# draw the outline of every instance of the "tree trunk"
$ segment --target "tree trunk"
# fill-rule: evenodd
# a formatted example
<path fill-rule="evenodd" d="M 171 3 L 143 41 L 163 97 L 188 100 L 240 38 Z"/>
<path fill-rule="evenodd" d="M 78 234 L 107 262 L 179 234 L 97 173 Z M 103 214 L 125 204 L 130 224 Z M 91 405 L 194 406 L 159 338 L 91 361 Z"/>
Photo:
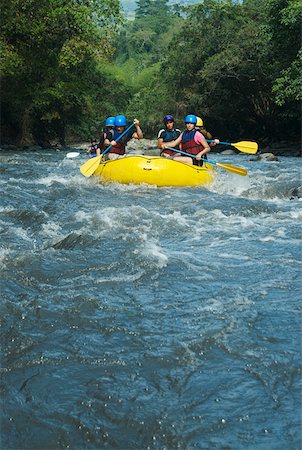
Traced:
<path fill-rule="evenodd" d="M 21 122 L 21 134 L 19 142 L 19 145 L 24 146 L 29 146 L 34 144 L 34 141 L 32 133 L 31 108 L 27 108 L 23 113 L 22 119 Z"/>

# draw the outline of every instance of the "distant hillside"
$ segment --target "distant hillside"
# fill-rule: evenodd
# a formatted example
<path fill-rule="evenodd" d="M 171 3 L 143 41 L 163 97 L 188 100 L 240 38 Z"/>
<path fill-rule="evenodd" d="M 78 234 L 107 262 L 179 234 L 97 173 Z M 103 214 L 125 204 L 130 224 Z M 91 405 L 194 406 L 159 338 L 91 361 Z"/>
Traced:
<path fill-rule="evenodd" d="M 136 8 L 136 0 L 120 0 L 121 2 L 122 7 L 127 17 L 128 16 L 132 17 Z M 169 2 L 171 5 L 177 3 L 181 5 L 186 5 L 194 3 L 197 3 L 201 0 L 170 0 L 170 2 Z"/>

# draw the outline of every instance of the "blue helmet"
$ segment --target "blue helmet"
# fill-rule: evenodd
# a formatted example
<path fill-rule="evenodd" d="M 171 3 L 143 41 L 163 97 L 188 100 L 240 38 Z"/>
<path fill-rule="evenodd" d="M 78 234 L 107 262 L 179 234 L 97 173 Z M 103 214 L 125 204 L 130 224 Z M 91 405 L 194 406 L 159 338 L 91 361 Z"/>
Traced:
<path fill-rule="evenodd" d="M 196 125 L 197 123 L 197 119 L 196 115 L 195 115 L 190 114 L 186 116 L 185 119 L 185 123 L 191 123 Z"/>
<path fill-rule="evenodd" d="M 105 122 L 105 125 L 108 126 L 114 126 L 115 122 L 115 117 L 113 117 L 111 116 L 107 118 Z"/>
<path fill-rule="evenodd" d="M 118 115 L 115 117 L 114 124 L 116 126 L 126 126 L 126 117 L 122 115 Z"/>

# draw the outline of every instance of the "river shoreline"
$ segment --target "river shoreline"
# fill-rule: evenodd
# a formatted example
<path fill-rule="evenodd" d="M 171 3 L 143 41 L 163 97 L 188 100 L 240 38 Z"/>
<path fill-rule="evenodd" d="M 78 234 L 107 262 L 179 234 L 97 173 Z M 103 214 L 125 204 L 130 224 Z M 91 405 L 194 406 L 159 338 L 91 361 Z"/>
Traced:
<path fill-rule="evenodd" d="M 0 151 L 37 151 L 53 149 L 55 151 L 64 151 L 69 150 L 84 151 L 90 143 L 87 141 L 81 141 L 71 140 L 67 142 L 66 146 L 63 146 L 57 143 L 53 142 L 48 143 L 48 145 L 27 145 L 23 146 L 12 144 L 0 144 Z M 281 141 L 279 142 L 274 142 L 264 145 L 259 144 L 259 149 L 258 154 L 265 154 L 270 153 L 278 157 L 278 156 L 301 157 L 302 153 L 301 145 L 299 142 L 287 141 Z M 132 140 L 130 145 L 129 143 L 129 153 L 140 153 L 152 155 L 159 155 L 160 151 L 157 148 L 157 143 L 155 139 L 144 139 L 140 140 Z M 211 147 L 211 153 L 222 153 L 228 149 L 228 151 L 232 148 L 225 146 L 219 145 L 216 147 Z"/>

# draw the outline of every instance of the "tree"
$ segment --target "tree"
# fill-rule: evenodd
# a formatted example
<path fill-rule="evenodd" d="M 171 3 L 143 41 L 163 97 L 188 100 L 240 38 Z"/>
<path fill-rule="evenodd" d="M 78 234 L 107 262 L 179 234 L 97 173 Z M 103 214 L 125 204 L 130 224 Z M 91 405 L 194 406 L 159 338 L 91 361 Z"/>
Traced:
<path fill-rule="evenodd" d="M 282 130 L 279 125 L 281 118 L 292 132 L 298 133 L 298 116 L 297 111 L 298 102 L 280 107 L 273 92 L 277 92 L 280 84 L 288 82 L 291 76 L 295 83 L 291 85 L 291 94 L 297 89 L 297 75 L 295 59 L 298 50 L 299 34 L 296 27 L 289 29 L 289 24 L 284 21 L 287 1 L 275 0 L 246 0 L 241 4 L 230 1 L 204 0 L 204 2 L 186 9 L 185 25 L 175 38 L 175 45 L 171 45 L 162 63 L 162 75 L 169 90 L 174 111 L 183 113 L 194 112 L 204 115 L 212 123 L 217 131 L 234 139 L 239 136 L 270 137 L 282 137 Z M 282 17 L 283 21 L 279 20 L 275 21 L 275 17 Z M 291 35 L 283 38 L 289 31 Z M 284 75 L 281 82 L 280 73 Z M 280 33 L 279 39 L 275 36 Z"/>
<path fill-rule="evenodd" d="M 0 38 L 2 43 L 0 72 L 1 76 L 1 109 L 2 133 L 4 137 L 15 135 L 22 144 L 32 142 L 32 135 L 41 141 L 54 134 L 64 143 L 66 130 L 79 125 L 83 116 L 89 109 L 89 103 L 93 94 L 91 82 L 94 73 L 100 69 L 112 55 L 114 50 L 112 43 L 115 32 L 120 21 L 118 0 L 82 0 L 72 1 L 50 0 L 1 0 L 1 29 Z"/>

